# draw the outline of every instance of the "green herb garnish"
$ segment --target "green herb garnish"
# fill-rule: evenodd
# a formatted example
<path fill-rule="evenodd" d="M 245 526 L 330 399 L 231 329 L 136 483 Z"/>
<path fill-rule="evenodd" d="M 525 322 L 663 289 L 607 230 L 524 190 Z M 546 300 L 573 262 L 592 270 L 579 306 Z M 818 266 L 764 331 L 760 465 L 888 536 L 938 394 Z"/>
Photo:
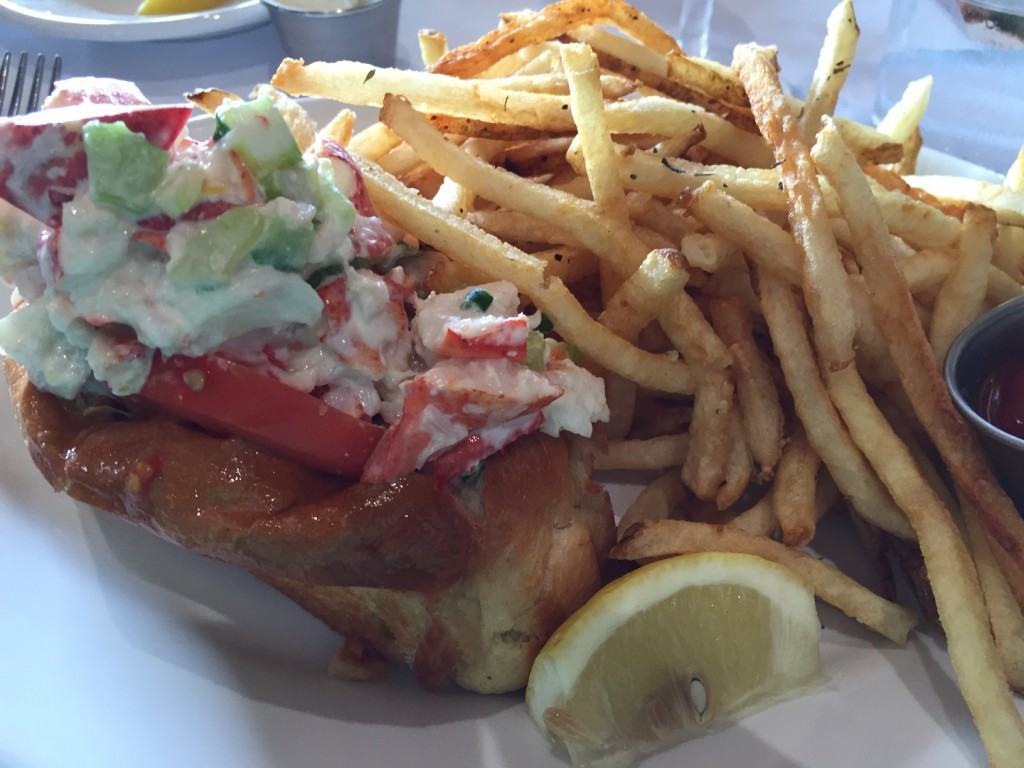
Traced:
<path fill-rule="evenodd" d="M 493 297 L 488 291 L 478 288 L 474 288 L 467 293 L 461 304 L 461 308 L 467 310 L 476 308 L 480 311 L 487 311 L 493 301 Z"/>

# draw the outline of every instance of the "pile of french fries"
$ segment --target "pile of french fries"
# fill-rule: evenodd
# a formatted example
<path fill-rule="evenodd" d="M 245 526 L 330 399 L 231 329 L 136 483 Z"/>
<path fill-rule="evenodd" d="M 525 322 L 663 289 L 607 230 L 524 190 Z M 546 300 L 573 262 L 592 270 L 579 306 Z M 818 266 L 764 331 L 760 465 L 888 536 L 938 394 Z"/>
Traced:
<path fill-rule="evenodd" d="M 954 336 L 988 308 L 1020 294 L 1024 259 L 1024 155 L 1001 185 L 914 175 L 930 81 L 914 82 L 877 129 L 832 116 L 856 50 L 859 32 L 850 0 L 833 10 L 806 100 L 783 95 L 774 48 L 738 46 L 730 67 L 684 54 L 672 37 L 634 7 L 614 0 L 561 0 L 537 12 L 505 13 L 499 27 L 472 43 L 449 51 L 443 34 L 424 31 L 419 38 L 426 72 L 383 69 L 356 62 L 282 62 L 272 83 L 287 93 L 382 107 L 379 123 L 353 135 L 354 115 L 345 109 L 323 131 L 353 152 L 379 215 L 422 245 L 429 263 L 428 286 L 442 292 L 485 280 L 509 280 L 605 378 L 612 415 L 598 469 L 656 470 L 658 475 L 623 516 L 613 557 L 636 562 L 699 550 L 753 553 L 791 567 L 825 600 L 893 642 L 905 642 L 916 615 L 805 552 L 824 513 L 844 508 L 875 552 L 888 540 L 920 553 L 960 685 L 993 766 L 1024 766 L 1024 730 L 1010 688 L 1024 689 L 1024 521 L 995 480 L 974 438 L 950 400 L 939 366 Z"/>

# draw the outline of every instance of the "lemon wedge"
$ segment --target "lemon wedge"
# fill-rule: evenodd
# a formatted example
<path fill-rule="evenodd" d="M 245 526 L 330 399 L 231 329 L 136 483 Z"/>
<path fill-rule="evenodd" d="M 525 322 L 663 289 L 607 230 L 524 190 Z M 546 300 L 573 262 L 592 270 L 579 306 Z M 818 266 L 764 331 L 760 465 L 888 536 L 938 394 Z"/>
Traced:
<path fill-rule="evenodd" d="M 745 711 L 766 705 L 814 684 L 820 679 L 819 625 L 813 595 L 794 574 L 780 565 L 746 554 L 702 553 L 671 558 L 647 565 L 606 586 L 559 628 L 538 655 L 531 672 L 526 697 L 529 714 L 555 743 L 565 747 L 574 765 L 608 768 L 632 765 L 641 755 L 719 727 Z"/>
<path fill-rule="evenodd" d="M 140 15 L 162 15 L 192 13 L 212 9 L 227 4 L 228 0 L 143 0 L 136 12 Z"/>

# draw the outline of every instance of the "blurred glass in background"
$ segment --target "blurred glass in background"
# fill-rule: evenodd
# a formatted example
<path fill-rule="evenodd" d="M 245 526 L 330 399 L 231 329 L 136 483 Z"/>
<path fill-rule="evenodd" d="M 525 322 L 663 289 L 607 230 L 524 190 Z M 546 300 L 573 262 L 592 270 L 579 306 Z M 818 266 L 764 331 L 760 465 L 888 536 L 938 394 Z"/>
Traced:
<path fill-rule="evenodd" d="M 709 49 L 709 38 L 712 12 L 714 8 L 714 0 L 682 0 L 678 36 L 679 41 L 684 51 L 691 55 L 702 57 L 707 57 Z"/>
<path fill-rule="evenodd" d="M 930 104 L 921 127 L 924 145 L 953 154 L 1001 172 L 1011 164 L 1024 138 L 1024 0 L 892 0 L 886 51 L 879 70 L 876 112 L 881 116 L 899 97 L 908 81 L 928 75 L 935 77 Z"/>

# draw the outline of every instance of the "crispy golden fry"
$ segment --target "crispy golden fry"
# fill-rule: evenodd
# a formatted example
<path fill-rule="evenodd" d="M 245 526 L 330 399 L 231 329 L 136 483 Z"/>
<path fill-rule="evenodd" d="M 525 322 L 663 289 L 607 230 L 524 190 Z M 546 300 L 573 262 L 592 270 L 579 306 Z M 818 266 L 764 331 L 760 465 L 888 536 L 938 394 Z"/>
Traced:
<path fill-rule="evenodd" d="M 357 157 L 357 161 L 376 209 L 383 216 L 398 223 L 414 237 L 435 247 L 463 265 L 490 278 L 510 281 L 550 317 L 561 336 L 603 367 L 653 390 L 686 394 L 693 392 L 692 373 L 685 364 L 666 356 L 651 354 L 635 347 L 594 321 L 560 280 L 554 278 L 546 279 L 542 262 L 490 236 L 462 219 L 441 211 L 373 164 Z"/>
<path fill-rule="evenodd" d="M 905 176 L 917 173 L 917 163 L 923 144 L 923 139 L 920 129 L 915 129 L 908 140 L 903 144 L 903 156 L 899 163 L 892 166 L 899 175 Z"/>
<path fill-rule="evenodd" d="M 772 490 L 772 505 L 781 530 L 783 543 L 791 547 L 803 547 L 813 539 L 817 522 L 816 499 L 816 481 L 820 459 L 810 446 L 802 429 L 792 436 L 782 453 Z"/>
<path fill-rule="evenodd" d="M 465 216 L 470 215 L 475 201 L 475 194 L 470 188 L 466 187 L 451 179 L 445 178 L 438 191 L 433 198 L 433 203 L 439 208 L 459 216 Z M 503 147 L 502 143 L 479 139 L 468 139 L 462 146 L 463 151 L 486 162 L 490 162 L 500 155 Z"/>
<path fill-rule="evenodd" d="M 348 145 L 349 150 L 371 162 L 377 162 L 402 142 L 401 138 L 382 123 L 375 124 L 355 134 Z"/>
<path fill-rule="evenodd" d="M 612 332 L 629 341 L 636 341 L 640 333 L 676 295 L 683 291 L 688 279 L 688 273 L 683 266 L 677 251 L 655 250 L 648 254 L 640 266 L 619 288 L 607 303 L 598 320 Z"/>
<path fill-rule="evenodd" d="M 601 470 L 647 470 L 664 469 L 681 466 L 687 457 L 690 440 L 687 434 L 677 434 L 643 440 L 632 440 L 610 441 L 605 452 L 598 451 L 595 460 L 595 468 Z"/>
<path fill-rule="evenodd" d="M 658 158 L 644 152 L 636 152 L 623 158 L 622 167 L 624 188 L 646 192 L 660 197 L 673 198 L 699 187 L 710 179 L 716 182 L 733 197 L 749 206 L 765 211 L 783 211 L 787 209 L 787 194 L 776 170 L 717 165 L 705 165 L 675 158 Z M 888 225 L 893 233 L 920 247 L 942 248 L 954 245 L 959 237 L 961 226 L 957 219 L 936 208 L 899 191 L 889 190 L 876 184 L 874 190 Z M 838 203 L 828 187 L 823 192 L 825 205 L 830 215 L 839 215 Z"/>
<path fill-rule="evenodd" d="M 462 117 L 458 117 L 442 114 L 430 114 L 425 116 L 433 127 L 441 133 L 453 136 L 469 137 L 507 142 L 544 139 L 552 134 L 549 132 L 534 128 L 515 125 L 498 123 Z"/>
<path fill-rule="evenodd" d="M 681 291 L 673 301 L 658 313 L 658 318 L 663 330 L 685 359 L 701 365 L 706 368 L 727 369 L 732 365 L 732 356 L 728 348 L 717 335 L 699 307 L 687 293 Z"/>
<path fill-rule="evenodd" d="M 872 384 L 883 386 L 895 384 L 898 380 L 898 375 L 892 362 L 887 345 L 874 317 L 870 298 L 862 280 L 857 276 L 850 276 L 849 287 L 857 322 L 856 341 L 856 352 L 858 367 Z"/>
<path fill-rule="evenodd" d="M 917 622 L 910 611 L 875 594 L 824 561 L 766 538 L 752 536 L 733 526 L 719 526 L 674 520 L 639 523 L 627 532 L 621 542 L 612 549 L 611 556 L 616 559 L 635 560 L 706 551 L 720 551 L 753 554 L 785 565 L 802 578 L 818 597 L 867 627 L 896 643 L 903 644 Z"/>
<path fill-rule="evenodd" d="M 611 139 L 604 113 L 604 102 L 601 92 L 597 59 L 590 47 L 579 44 L 569 44 L 561 47 L 562 64 L 570 87 L 570 110 L 577 129 L 578 137 L 594 201 L 605 216 L 618 220 L 625 227 L 628 214 L 620 178 L 619 158 Z"/>
<path fill-rule="evenodd" d="M 654 199 L 641 193 L 630 193 L 627 197 L 627 204 L 631 218 L 638 224 L 652 229 L 675 243 L 681 243 L 683 237 L 696 230 L 698 226 L 697 222 L 687 217 L 678 209 L 674 209 L 665 203 Z"/>
<path fill-rule="evenodd" d="M 682 468 L 681 478 L 699 499 L 714 501 L 724 480 L 732 446 L 730 427 L 734 405 L 734 387 L 729 374 L 724 370 L 712 368 L 702 371 L 696 390 L 693 415 L 689 435 L 692 444 Z"/>
<path fill-rule="evenodd" d="M 1024 191 L 1024 147 L 1022 147 L 1018 154 L 1005 175 L 1003 186 L 1010 190 L 1020 192 Z"/>
<path fill-rule="evenodd" d="M 1011 225 L 999 225 L 995 241 L 993 245 L 993 265 L 1019 283 L 1024 275 L 1024 228 Z"/>
<path fill-rule="evenodd" d="M 728 195 L 717 183 L 705 182 L 691 195 L 687 196 L 686 200 L 689 212 L 715 233 L 735 243 L 753 259 L 759 266 L 776 272 L 789 283 L 800 284 L 803 258 L 791 235 L 744 204 Z"/>
<path fill-rule="evenodd" d="M 599 262 L 593 253 L 582 248 L 570 246 L 560 246 L 533 252 L 531 255 L 545 263 L 545 273 L 549 276 L 558 278 L 567 284 L 573 284 L 598 272 Z"/>
<path fill-rule="evenodd" d="M 424 162 L 414 148 L 404 142 L 399 144 L 381 158 L 378 162 L 382 169 L 389 173 L 398 177 L 407 174 L 424 165 Z"/>
<path fill-rule="evenodd" d="M 714 329 L 730 351 L 735 372 L 737 396 L 747 443 L 764 476 L 771 476 L 781 455 L 783 416 L 778 394 L 767 361 L 754 340 L 749 309 L 738 299 L 714 299 L 710 305 Z"/>
<path fill-rule="evenodd" d="M 988 534 L 997 545 L 996 554 L 1019 601 L 1024 597 L 1024 584 L 1019 580 L 1021 559 L 1024 554 L 1024 524 L 993 476 L 971 432 L 952 403 L 906 286 L 887 247 L 883 224 L 878 220 L 877 211 L 864 196 L 864 178 L 833 133 L 825 132 L 826 141 L 815 152 L 819 167 L 828 174 L 844 202 L 848 220 L 859 235 L 857 253 L 880 327 L 884 333 L 903 386 L 921 424 L 931 437 L 968 502 L 978 513 Z"/>
<path fill-rule="evenodd" d="M 749 484 L 752 474 L 752 456 L 746 440 L 740 412 L 733 407 L 729 428 L 729 438 L 731 442 L 731 446 L 721 485 L 715 498 L 715 505 L 719 511 L 728 509 L 738 502 L 745 492 Z"/>
<path fill-rule="evenodd" d="M 988 182 L 960 177 L 933 175 L 913 175 L 906 178 L 908 183 L 925 191 L 941 200 L 970 203 L 993 209 L 1000 223 L 1024 226 L 1024 191 L 1019 191 Z"/>
<path fill-rule="evenodd" d="M 476 77 L 487 79 L 497 79 L 517 75 L 556 74 L 555 70 L 560 66 L 560 60 L 557 49 L 560 43 L 554 41 L 544 42 L 526 45 L 501 59 L 478 74 Z"/>
<path fill-rule="evenodd" d="M 815 343 L 827 371 L 843 370 L 854 362 L 853 345 L 856 326 L 852 305 L 846 286 L 846 276 L 836 244 L 826 217 L 815 212 L 825 213 L 825 205 L 813 163 L 806 145 L 801 140 L 796 119 L 786 106 L 781 106 L 783 97 L 778 77 L 774 51 L 749 44 L 736 47 L 733 64 L 745 86 L 758 125 L 775 152 L 782 183 L 789 201 L 791 230 L 805 257 L 803 267 L 805 300 L 814 323 Z"/>
<path fill-rule="evenodd" d="M 503 240 L 515 243 L 539 243 L 562 244 L 581 248 L 579 241 L 571 234 L 562 229 L 534 216 L 517 211 L 501 210 L 482 210 L 472 212 L 468 217 L 475 225 Z"/>
<path fill-rule="evenodd" d="M 565 74 L 552 74 L 524 75 L 520 74 L 501 78 L 493 78 L 486 80 L 489 84 L 500 88 L 538 93 L 565 95 L 569 93 L 569 85 Z M 604 98 L 612 101 L 617 100 L 636 90 L 636 84 L 628 78 L 613 74 L 600 74 L 600 80 L 601 90 Z"/>
<path fill-rule="evenodd" d="M 830 389 L 858 445 L 862 448 L 910 520 L 920 544 L 963 694 L 994 766 L 1017 765 L 1024 756 L 1024 725 L 1014 706 L 988 626 L 976 572 L 951 514 L 922 476 L 910 453 L 866 393 L 854 367 L 830 374 Z M 865 178 L 831 124 L 820 132 L 814 159 L 840 195 L 845 213 L 860 244 L 857 254 L 883 330 L 908 396 L 920 420 L 947 461 L 958 485 L 973 505 L 972 495 L 989 504 L 1004 498 L 951 403 L 912 307 L 910 295 L 888 251 L 890 246 L 880 214 L 874 204 Z M 962 478 L 963 468 L 970 463 L 978 463 L 978 477 Z M 956 431 L 964 438 L 956 447 L 944 442 Z"/>
<path fill-rule="evenodd" d="M 852 440 L 834 407 L 822 380 L 804 325 L 804 316 L 799 300 L 790 287 L 768 272 L 758 269 L 759 292 L 766 322 L 799 418 L 807 434 L 809 441 L 828 468 L 837 485 L 859 514 L 876 526 L 904 539 L 914 539 L 914 534 L 906 519 Z"/>
<path fill-rule="evenodd" d="M 433 130 L 407 102 L 390 96 L 381 114 L 382 120 L 403 137 L 439 173 L 473 189 L 481 196 L 507 208 L 524 212 L 570 231 L 582 245 L 626 276 L 637 268 L 649 250 L 632 233 L 601 216 L 595 204 L 529 181 L 487 164 L 461 151 Z"/>
<path fill-rule="evenodd" d="M 673 136 L 661 141 L 651 149 L 651 153 L 663 157 L 684 157 L 691 149 L 704 141 L 707 136 L 707 132 L 702 123 L 698 123 L 689 133 Z"/>
<path fill-rule="evenodd" d="M 963 516 L 968 542 L 981 584 L 997 649 L 1002 660 L 1004 670 L 1011 686 L 1019 692 L 1024 689 L 1024 616 L 993 555 L 991 547 L 975 513 L 969 509 Z"/>
<path fill-rule="evenodd" d="M 834 112 L 841 91 L 853 62 L 860 31 L 856 21 L 852 0 L 841 0 L 827 18 L 826 33 L 808 91 L 807 99 L 800 116 L 800 131 L 806 144 L 811 145 L 821 125 L 821 118 Z"/>
<path fill-rule="evenodd" d="M 738 247 L 730 241 L 715 234 L 691 233 L 684 236 L 681 241 L 680 250 L 689 266 L 710 273 L 715 273 L 727 269 L 733 269 L 741 264 L 743 256 Z"/>
<path fill-rule="evenodd" d="M 934 305 L 930 329 L 930 337 L 936 360 L 943 361 L 950 346 L 962 330 L 982 313 L 988 284 L 988 275 L 991 264 L 996 225 L 995 215 L 987 209 L 976 206 L 969 206 L 964 217 L 964 228 L 960 243 L 959 256 L 937 295 Z"/>
<path fill-rule="evenodd" d="M 772 500 L 772 496 L 769 492 L 755 504 L 735 517 L 728 525 L 752 536 L 771 538 L 778 529 L 778 521 L 775 515 Z"/>
<path fill-rule="evenodd" d="M 209 114 L 213 114 L 223 102 L 230 100 L 242 100 L 241 97 L 231 92 L 217 88 L 205 88 L 194 90 L 186 94 L 185 98 L 200 109 Z"/>
<path fill-rule="evenodd" d="M 611 23 L 650 48 L 662 53 L 679 49 L 675 40 L 637 9 L 625 3 L 608 0 L 562 0 L 546 7 L 538 13 L 505 16 L 506 23 L 474 42 L 451 51 L 433 66 L 435 72 L 462 77 L 472 77 L 526 45 L 555 39 L 578 26 L 596 23 Z"/>
<path fill-rule="evenodd" d="M 906 145 L 918 131 L 920 123 L 927 109 L 933 84 L 933 76 L 928 76 L 909 82 L 901 97 L 889 110 L 878 124 L 878 130 L 900 143 Z"/>
<path fill-rule="evenodd" d="M 356 114 L 350 109 L 341 109 L 326 125 L 317 132 L 317 137 L 328 139 L 343 147 L 347 147 L 352 139 L 356 122 Z"/>
<path fill-rule="evenodd" d="M 687 496 L 677 471 L 668 471 L 645 488 L 624 514 L 618 525 L 618 537 L 620 538 L 635 524 L 646 521 L 669 519 L 675 509 L 681 505 Z"/>
<path fill-rule="evenodd" d="M 448 45 L 447 36 L 442 32 L 429 29 L 420 29 L 417 34 L 421 57 L 424 68 L 430 68 L 442 57 L 448 52 Z"/>

